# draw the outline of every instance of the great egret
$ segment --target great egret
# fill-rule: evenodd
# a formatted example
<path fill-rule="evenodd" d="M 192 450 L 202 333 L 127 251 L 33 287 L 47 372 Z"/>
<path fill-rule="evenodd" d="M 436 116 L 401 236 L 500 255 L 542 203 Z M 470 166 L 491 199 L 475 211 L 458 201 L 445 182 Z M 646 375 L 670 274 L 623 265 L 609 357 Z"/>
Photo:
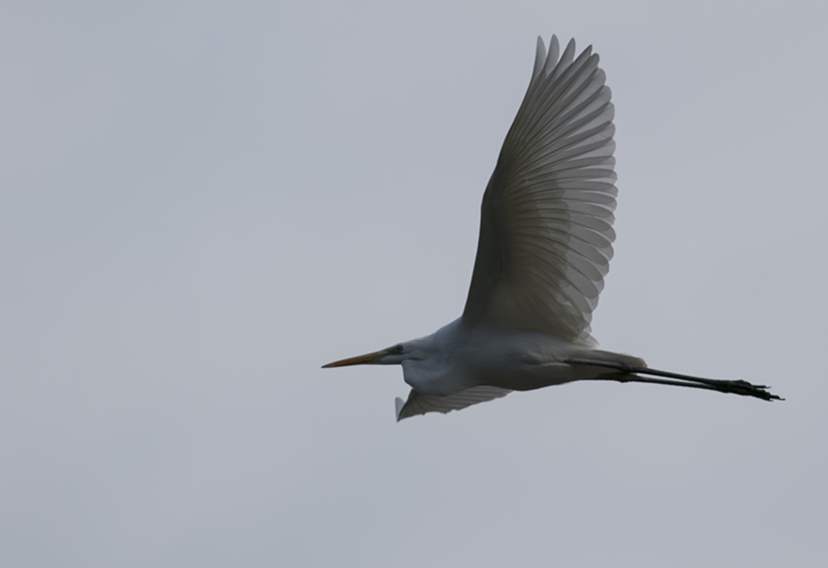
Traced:
<path fill-rule="evenodd" d="M 642 358 L 598 349 L 588 330 L 608 268 L 615 236 L 612 226 L 616 197 L 611 92 L 590 46 L 575 59 L 575 43 L 572 39 L 560 56 L 557 38 L 553 35 L 548 52 L 539 36 L 530 85 L 503 145 L 496 166 L 483 197 L 478 249 L 468 297 L 462 316 L 431 335 L 398 344 L 387 349 L 330 363 L 324 368 L 363 364 L 402 364 L 405 382 L 413 387 L 406 402 L 396 398 L 397 420 L 434 411 L 445 413 L 504 396 L 513 390 L 529 390 L 580 380 L 605 380 L 685 386 L 756 397 L 766 400 L 780 399 L 765 387 L 740 380 L 719 380 L 695 377 L 648 368 Z"/>

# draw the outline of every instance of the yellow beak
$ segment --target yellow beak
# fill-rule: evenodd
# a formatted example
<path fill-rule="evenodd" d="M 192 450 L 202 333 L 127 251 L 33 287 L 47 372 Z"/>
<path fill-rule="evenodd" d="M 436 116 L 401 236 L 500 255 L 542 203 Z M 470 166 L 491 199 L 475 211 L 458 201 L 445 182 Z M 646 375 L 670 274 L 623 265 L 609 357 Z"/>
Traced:
<path fill-rule="evenodd" d="M 337 361 L 325 365 L 321 368 L 327 368 L 347 366 L 363 364 L 368 364 L 376 362 L 384 356 L 388 354 L 388 350 L 384 350 L 375 352 L 349 358 Z"/>

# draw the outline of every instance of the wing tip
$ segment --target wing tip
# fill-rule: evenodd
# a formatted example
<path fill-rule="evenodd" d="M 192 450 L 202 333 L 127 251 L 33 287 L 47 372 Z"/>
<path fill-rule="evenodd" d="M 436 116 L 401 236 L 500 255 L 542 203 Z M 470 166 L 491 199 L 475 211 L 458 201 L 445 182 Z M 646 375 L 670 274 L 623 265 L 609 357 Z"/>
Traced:
<path fill-rule="evenodd" d="M 395 412 L 396 422 L 399 422 L 401 419 L 401 412 L 405 404 L 405 403 L 401 398 L 397 397 L 395 399 Z"/>
<path fill-rule="evenodd" d="M 532 75 L 533 79 L 537 77 L 541 72 L 545 64 L 546 50 L 542 36 L 538 36 L 537 40 L 535 60 Z"/>

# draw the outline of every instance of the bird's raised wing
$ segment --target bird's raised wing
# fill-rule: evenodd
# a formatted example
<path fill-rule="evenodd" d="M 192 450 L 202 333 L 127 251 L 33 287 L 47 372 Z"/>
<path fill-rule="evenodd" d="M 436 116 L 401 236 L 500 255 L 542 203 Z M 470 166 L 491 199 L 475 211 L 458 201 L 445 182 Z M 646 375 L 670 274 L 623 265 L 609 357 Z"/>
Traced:
<path fill-rule="evenodd" d="M 468 322 L 491 322 L 514 329 L 551 333 L 568 340 L 591 342 L 589 324 L 609 267 L 615 235 L 612 227 L 616 195 L 613 151 L 614 109 L 603 71 L 598 68 L 598 57 L 589 47 L 575 59 L 575 40 L 570 41 L 560 58 L 557 39 L 553 36 L 548 53 L 539 37 L 533 73 L 529 88 L 506 138 L 483 199 L 479 243 L 471 285 L 463 316 Z"/>
<path fill-rule="evenodd" d="M 403 402 L 401 398 L 396 398 L 397 421 L 413 416 L 425 414 L 429 412 L 436 412 L 447 413 L 453 410 L 459 410 L 475 404 L 488 401 L 506 396 L 510 390 L 489 386 L 477 386 L 449 395 L 442 396 L 426 395 L 412 389 L 408 397 L 407 401 Z"/>

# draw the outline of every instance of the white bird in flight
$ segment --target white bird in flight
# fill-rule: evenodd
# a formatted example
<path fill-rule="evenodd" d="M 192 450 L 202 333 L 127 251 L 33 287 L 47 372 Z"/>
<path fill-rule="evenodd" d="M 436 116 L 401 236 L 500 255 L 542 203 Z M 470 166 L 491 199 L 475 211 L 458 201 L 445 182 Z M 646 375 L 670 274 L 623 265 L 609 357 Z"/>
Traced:
<path fill-rule="evenodd" d="M 478 249 L 466 305 L 462 316 L 428 336 L 400 343 L 387 349 L 330 363 L 324 368 L 363 364 L 402 364 L 405 382 L 412 387 L 406 402 L 396 398 L 397 420 L 434 411 L 445 413 L 501 397 L 513 390 L 524 391 L 581 380 L 604 380 L 663 384 L 706 389 L 772 400 L 781 398 L 769 392 L 767 387 L 740 380 L 707 379 L 651 369 L 641 358 L 598 349 L 588 329 L 609 266 L 615 234 L 612 227 L 616 197 L 611 92 L 590 46 L 575 58 L 575 40 L 571 40 L 560 55 L 557 38 L 553 35 L 548 52 L 539 36 L 531 82 L 506 138 L 483 198 Z"/>

